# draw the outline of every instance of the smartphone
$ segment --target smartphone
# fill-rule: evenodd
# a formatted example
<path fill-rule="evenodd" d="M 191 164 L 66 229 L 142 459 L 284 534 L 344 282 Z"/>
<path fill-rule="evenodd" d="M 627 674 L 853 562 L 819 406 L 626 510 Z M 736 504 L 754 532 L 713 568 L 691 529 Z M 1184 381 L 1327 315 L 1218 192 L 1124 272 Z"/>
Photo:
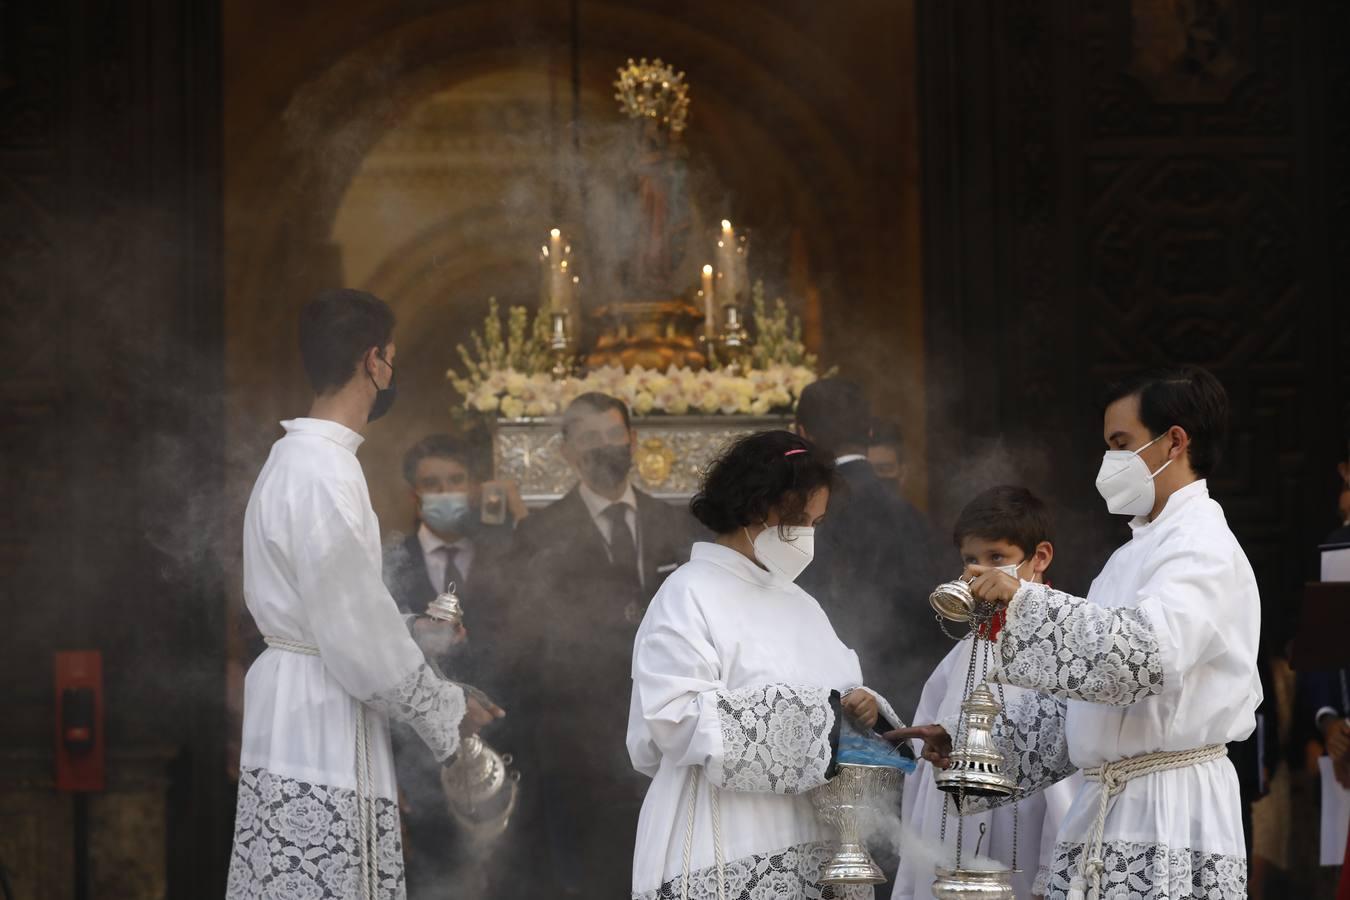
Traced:
<path fill-rule="evenodd" d="M 500 525 L 505 523 L 507 512 L 506 493 L 503 485 L 490 483 L 483 486 L 481 498 L 481 520 L 483 524 L 492 525 Z"/>

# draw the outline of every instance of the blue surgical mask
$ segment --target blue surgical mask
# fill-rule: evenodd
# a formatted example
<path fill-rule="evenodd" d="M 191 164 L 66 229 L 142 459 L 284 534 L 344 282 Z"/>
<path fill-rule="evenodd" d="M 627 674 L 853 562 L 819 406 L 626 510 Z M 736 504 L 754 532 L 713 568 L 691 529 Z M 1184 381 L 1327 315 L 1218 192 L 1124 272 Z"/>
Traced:
<path fill-rule="evenodd" d="M 456 533 L 463 533 L 473 521 L 473 512 L 467 493 L 428 493 L 420 495 L 421 518 L 433 531 Z"/>

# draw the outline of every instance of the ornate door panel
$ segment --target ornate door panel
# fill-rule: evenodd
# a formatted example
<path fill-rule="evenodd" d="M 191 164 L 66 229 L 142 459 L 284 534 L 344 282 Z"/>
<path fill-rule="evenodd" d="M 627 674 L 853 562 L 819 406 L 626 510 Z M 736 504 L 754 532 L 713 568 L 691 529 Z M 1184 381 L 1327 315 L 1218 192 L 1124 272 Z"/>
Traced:
<path fill-rule="evenodd" d="M 1104 513 L 1091 484 L 1102 449 L 1098 400 L 1105 383 L 1144 365 L 1189 362 L 1211 367 L 1230 392 L 1234 422 L 1225 460 L 1211 483 L 1257 570 L 1271 623 L 1280 622 L 1310 569 L 1313 546 L 1334 523 L 1334 461 L 1342 451 L 1350 387 L 1350 334 L 1343 286 L 1347 255 L 1344 223 L 1350 182 L 1345 120 L 1330 105 L 1350 87 L 1344 55 L 1331 53 L 1326 38 L 1347 15 L 1343 4 L 1266 4 L 1244 0 L 1198 4 L 1160 0 L 1015 0 L 1001 4 L 925 4 L 923 73 L 928 326 L 935 446 L 962 450 L 934 456 L 935 484 L 952 486 L 933 500 L 950 515 L 983 484 L 981 476 L 1021 480 L 1054 500 L 1060 522 L 1057 578 L 1080 590 L 1126 531 Z"/>

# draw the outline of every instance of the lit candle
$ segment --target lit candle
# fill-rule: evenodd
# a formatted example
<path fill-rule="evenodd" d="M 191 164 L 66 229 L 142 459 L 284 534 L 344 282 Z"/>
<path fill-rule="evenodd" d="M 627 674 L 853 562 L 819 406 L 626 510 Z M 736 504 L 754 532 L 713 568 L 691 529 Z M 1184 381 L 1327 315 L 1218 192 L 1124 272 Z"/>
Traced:
<path fill-rule="evenodd" d="M 717 243 L 716 262 L 716 274 L 718 285 L 717 293 L 721 303 L 727 304 L 736 302 L 739 287 L 737 283 L 735 234 L 731 221 L 723 219 L 721 223 L 721 232 Z"/>
<path fill-rule="evenodd" d="M 710 338 L 715 334 L 716 312 L 715 307 L 714 272 L 712 264 L 705 264 L 702 269 L 702 294 L 705 318 L 705 333 Z"/>
<path fill-rule="evenodd" d="M 564 259 L 561 230 L 555 227 L 550 231 L 549 254 L 549 296 L 551 309 L 555 311 L 566 311 L 565 306 L 566 260 Z"/>

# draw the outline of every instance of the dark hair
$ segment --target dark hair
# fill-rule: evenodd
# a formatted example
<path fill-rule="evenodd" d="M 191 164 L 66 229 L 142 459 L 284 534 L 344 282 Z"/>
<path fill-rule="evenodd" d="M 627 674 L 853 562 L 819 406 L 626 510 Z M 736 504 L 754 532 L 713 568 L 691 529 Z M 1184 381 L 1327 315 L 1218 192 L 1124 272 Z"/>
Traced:
<path fill-rule="evenodd" d="M 599 392 L 587 392 L 576 397 L 564 410 L 562 422 L 562 434 L 565 440 L 571 429 L 582 416 L 614 410 L 620 413 L 626 427 L 631 428 L 631 421 L 628 406 L 624 401 L 610 395 Z"/>
<path fill-rule="evenodd" d="M 393 312 L 385 302 L 367 292 L 344 288 L 324 290 L 307 303 L 301 312 L 299 326 L 299 344 L 304 367 L 315 394 L 323 394 L 343 387 L 353 376 L 358 363 L 373 346 L 382 350 L 392 339 L 395 321 Z"/>
<path fill-rule="evenodd" d="M 1173 426 L 1178 426 L 1185 430 L 1190 440 L 1189 458 L 1192 469 L 1201 477 L 1207 477 L 1218 463 L 1228 428 L 1229 404 L 1225 389 L 1213 374 L 1197 366 L 1157 369 L 1126 378 L 1112 385 L 1106 393 L 1102 409 L 1125 397 L 1137 396 L 1139 400 L 1139 418 L 1154 438 Z"/>
<path fill-rule="evenodd" d="M 969 502 L 960 513 L 953 530 L 953 541 L 958 549 L 966 538 L 975 537 L 987 540 L 1004 540 L 1020 548 L 1028 557 L 1033 554 L 1039 543 L 1052 541 L 1052 518 L 1047 506 L 1029 490 L 1023 487 L 1004 485 L 986 489 Z"/>
<path fill-rule="evenodd" d="M 899 426 L 893 422 L 876 418 L 871 421 L 870 429 L 869 446 L 891 446 L 899 450 L 902 444 L 901 432 Z"/>
<path fill-rule="evenodd" d="M 821 487 L 834 488 L 835 469 L 833 459 L 812 443 L 782 429 L 752 434 L 738 439 L 712 464 L 705 474 L 699 491 L 690 504 L 691 513 L 711 531 L 719 535 L 733 532 L 739 528 L 765 521 L 770 511 L 776 508 L 783 525 L 796 524 L 812 494 Z"/>
<path fill-rule="evenodd" d="M 403 473 L 408 485 L 415 485 L 418 464 L 424 459 L 431 458 L 449 459 L 458 462 L 469 472 L 471 478 L 480 479 L 484 468 L 484 463 L 480 449 L 476 444 L 466 439 L 442 433 L 429 435 L 416 443 L 405 453 L 403 461 Z"/>
<path fill-rule="evenodd" d="M 846 447 L 865 447 L 869 444 L 870 416 L 869 405 L 861 386 L 852 381 L 838 378 L 826 378 L 808 385 L 802 392 L 796 411 L 796 421 L 825 452 L 833 454 Z"/>

